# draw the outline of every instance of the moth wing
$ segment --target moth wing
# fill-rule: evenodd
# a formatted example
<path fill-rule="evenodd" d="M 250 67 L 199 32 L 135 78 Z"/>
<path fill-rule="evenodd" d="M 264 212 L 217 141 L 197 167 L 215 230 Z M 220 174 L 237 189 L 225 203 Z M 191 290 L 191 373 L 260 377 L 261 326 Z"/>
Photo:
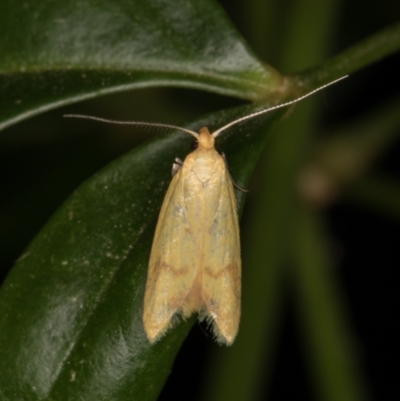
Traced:
<path fill-rule="evenodd" d="M 215 213 L 208 217 L 207 225 L 209 235 L 205 236 L 204 253 L 204 261 L 202 273 L 202 295 L 205 306 L 206 319 L 212 322 L 213 328 L 217 341 L 230 345 L 234 340 L 238 331 L 240 316 L 241 292 L 241 264 L 239 231 L 236 200 L 231 178 L 225 165 L 225 169 L 221 176 L 220 191 L 218 203 L 214 209 Z"/>
<path fill-rule="evenodd" d="M 192 265 L 200 261 L 198 246 L 197 232 L 189 224 L 190 218 L 187 214 L 185 202 L 187 194 L 185 194 L 187 170 L 185 163 L 172 179 L 160 211 L 150 256 L 144 302 L 143 320 L 145 331 L 150 342 L 156 342 L 174 323 L 172 318 L 175 313 L 180 312 L 185 299 L 192 288 L 199 267 Z"/>

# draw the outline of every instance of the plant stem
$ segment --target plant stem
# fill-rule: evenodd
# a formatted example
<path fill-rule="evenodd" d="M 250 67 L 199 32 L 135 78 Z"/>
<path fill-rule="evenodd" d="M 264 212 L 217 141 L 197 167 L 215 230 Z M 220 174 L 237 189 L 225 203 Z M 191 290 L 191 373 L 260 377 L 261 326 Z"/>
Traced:
<path fill-rule="evenodd" d="M 400 21 L 376 33 L 323 63 L 300 72 L 294 75 L 294 78 L 303 83 L 307 83 L 310 87 L 317 87 L 342 76 L 350 74 L 366 66 L 376 62 L 387 56 L 400 50 Z"/>

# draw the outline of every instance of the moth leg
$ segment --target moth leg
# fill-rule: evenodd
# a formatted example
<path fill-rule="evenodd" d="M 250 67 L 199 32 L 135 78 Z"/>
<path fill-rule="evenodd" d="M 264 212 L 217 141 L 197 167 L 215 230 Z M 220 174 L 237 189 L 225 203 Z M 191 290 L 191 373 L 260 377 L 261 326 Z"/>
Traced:
<path fill-rule="evenodd" d="M 225 155 L 222 151 L 221 155 L 223 159 L 227 170 L 230 178 L 234 187 L 240 191 L 243 192 L 249 192 L 249 190 L 243 188 L 236 183 L 232 177 L 230 173 L 228 165 L 226 159 Z"/>
<path fill-rule="evenodd" d="M 180 158 L 176 157 L 172 165 L 172 172 L 171 170 L 172 177 L 178 172 L 181 167 L 183 163 L 183 162 Z"/>

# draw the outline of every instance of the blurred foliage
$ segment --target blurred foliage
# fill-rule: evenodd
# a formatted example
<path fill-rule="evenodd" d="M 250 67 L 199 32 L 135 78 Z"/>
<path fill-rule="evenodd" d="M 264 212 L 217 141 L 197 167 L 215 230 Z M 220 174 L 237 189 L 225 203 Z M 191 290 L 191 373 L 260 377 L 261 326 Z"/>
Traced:
<path fill-rule="evenodd" d="M 14 2 L 7 0 L 0 4 L 0 123 L 0 161 L 3 172 L 0 183 L 0 271 L 5 280 L 0 292 L 0 400 L 126 399 L 156 399 L 169 375 L 159 399 L 224 400 L 294 399 L 343 400 L 395 399 L 400 392 L 395 373 L 399 367 L 392 354 L 399 334 L 393 323 L 398 308 L 397 281 L 400 202 L 399 127 L 399 91 L 400 7 L 398 1 L 367 2 L 250 0 L 235 3 L 198 0 L 172 2 L 128 0 L 47 1 Z M 280 112 L 241 126 L 222 136 L 217 148 L 226 153 L 233 177 L 250 189 L 242 215 L 243 273 L 243 312 L 239 336 L 231 348 L 218 347 L 196 325 L 185 342 L 172 369 L 174 358 L 195 319 L 180 325 L 153 348 L 143 338 L 140 319 L 142 294 L 148 253 L 159 207 L 168 182 L 170 160 L 186 154 L 190 138 L 172 133 L 148 140 L 153 131 L 61 119 L 63 114 L 74 113 L 96 115 L 112 119 L 148 121 L 216 127 L 238 116 L 297 95 L 351 71 L 349 79 L 301 104 L 270 131 Z M 244 100 L 263 102 L 243 105 Z M 241 207 L 245 196 L 238 195 Z"/>

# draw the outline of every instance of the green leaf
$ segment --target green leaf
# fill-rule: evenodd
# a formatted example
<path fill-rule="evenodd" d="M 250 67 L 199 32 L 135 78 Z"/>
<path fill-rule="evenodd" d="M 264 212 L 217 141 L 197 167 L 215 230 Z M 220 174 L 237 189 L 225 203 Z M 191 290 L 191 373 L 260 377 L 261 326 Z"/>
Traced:
<path fill-rule="evenodd" d="M 178 0 L 171 2 L 156 0 L 67 0 L 60 2 L 49 0 L 35 0 L 28 2 L 19 2 L 4 0 L 0 7 L 0 90 L 2 94 L 0 101 L 0 129 L 33 115 L 63 105 L 107 93 L 145 86 L 170 85 L 196 88 L 253 100 L 262 98 L 265 92 L 273 90 L 280 84 L 278 73 L 264 66 L 257 60 L 216 3 L 211 0 Z"/>
<path fill-rule="evenodd" d="M 187 134 L 173 133 L 153 140 L 112 163 L 76 190 L 33 241 L 9 275 L 0 292 L 0 399 L 25 400 L 124 400 L 129 399 L 154 400 L 168 375 L 177 351 L 194 320 L 181 323 L 156 345 L 150 346 L 145 337 L 141 320 L 143 292 L 150 246 L 160 206 L 170 179 L 171 163 L 175 157 L 185 157 L 192 139 Z M 267 128 L 278 114 L 270 113 L 226 132 L 218 138 L 217 149 L 225 152 L 232 175 L 239 184 L 245 187 L 266 140 Z M 253 105 L 210 116 L 195 123 L 192 128 L 197 129 L 202 126 L 218 127 L 240 115 L 256 110 Z M 244 193 L 237 192 L 239 206 L 243 207 Z"/>

